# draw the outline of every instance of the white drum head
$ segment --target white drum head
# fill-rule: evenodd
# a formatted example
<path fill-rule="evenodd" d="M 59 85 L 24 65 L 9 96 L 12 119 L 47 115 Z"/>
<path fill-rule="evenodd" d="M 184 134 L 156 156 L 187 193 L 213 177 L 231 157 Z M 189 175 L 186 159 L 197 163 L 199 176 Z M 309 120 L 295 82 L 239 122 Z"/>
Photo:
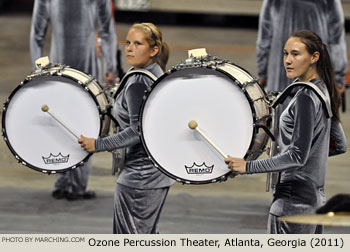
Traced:
<path fill-rule="evenodd" d="M 101 122 L 98 109 L 96 103 L 91 94 L 74 81 L 66 77 L 54 76 L 40 76 L 25 84 L 11 94 L 9 103 L 6 109 L 5 122 L 6 139 L 9 146 L 16 157 L 24 164 L 32 168 L 48 172 L 56 171 L 58 172 L 73 168 L 91 155 L 82 149 L 78 143 L 76 138 L 49 115 L 41 110 L 42 104 L 47 104 L 51 112 L 79 136 L 82 134 L 83 136 L 98 138 L 101 126 Z"/>
<path fill-rule="evenodd" d="M 156 82 L 144 103 L 140 117 L 142 137 L 143 143 L 148 153 L 157 166 L 168 175 L 182 182 L 189 183 L 207 183 L 216 181 L 230 172 L 221 155 L 196 131 L 189 128 L 188 123 L 192 120 L 197 121 L 199 128 L 226 154 L 243 158 L 249 149 L 253 133 L 253 118 L 251 108 L 246 96 L 238 85 L 231 78 L 216 70 L 205 68 L 190 68 L 178 70 L 164 77 Z"/>

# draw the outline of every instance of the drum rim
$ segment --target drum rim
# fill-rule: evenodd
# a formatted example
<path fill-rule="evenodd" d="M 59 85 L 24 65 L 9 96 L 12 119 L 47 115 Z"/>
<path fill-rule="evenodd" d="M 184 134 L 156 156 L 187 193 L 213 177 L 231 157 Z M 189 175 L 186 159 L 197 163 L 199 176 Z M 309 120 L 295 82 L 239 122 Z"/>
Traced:
<path fill-rule="evenodd" d="M 34 170 L 49 174 L 60 173 L 72 170 L 82 165 L 87 162 L 89 158 L 94 154 L 92 153 L 88 153 L 85 158 L 80 161 L 79 162 L 64 169 L 56 170 L 47 170 L 36 166 L 30 163 L 25 160 L 15 151 L 10 142 L 7 135 L 6 130 L 6 119 L 7 109 L 12 99 L 19 90 L 25 85 L 34 80 L 43 76 L 57 76 L 66 78 L 72 80 L 77 84 L 84 90 L 88 92 L 93 99 L 95 103 L 99 113 L 99 120 L 100 124 L 99 135 L 101 134 L 103 123 L 102 116 L 103 118 L 103 113 L 102 109 L 99 104 L 96 97 L 88 87 L 83 83 L 79 80 L 67 74 L 60 72 L 63 70 L 74 70 L 83 74 L 90 78 L 89 83 L 95 81 L 102 90 L 101 86 L 95 78 L 88 74 L 82 71 L 66 66 L 65 66 L 59 71 L 51 73 L 50 70 L 61 67 L 60 65 L 56 65 L 50 68 L 49 68 L 47 72 L 27 76 L 10 94 L 3 106 L 2 121 L 2 132 L 3 138 L 9 149 L 13 155 L 21 164 L 30 168 Z"/>
<path fill-rule="evenodd" d="M 206 184 L 218 182 L 227 180 L 228 177 L 233 175 L 233 171 L 229 171 L 225 174 L 215 178 L 201 181 L 192 180 L 180 178 L 172 174 L 165 169 L 157 162 L 148 148 L 145 140 L 143 134 L 142 120 L 143 114 L 144 109 L 151 92 L 161 81 L 172 73 L 184 69 L 195 69 L 200 68 L 197 66 L 192 66 L 179 69 L 174 68 L 168 71 L 158 78 L 145 93 L 140 109 L 139 117 L 138 119 L 139 123 L 139 127 L 141 141 L 150 161 L 154 164 L 155 167 L 168 176 L 174 179 L 178 182 L 185 184 Z M 246 90 L 242 88 L 243 85 L 238 80 L 222 69 L 216 67 L 206 66 L 201 66 L 201 68 L 205 68 L 220 72 L 235 82 L 242 90 L 248 101 L 253 117 L 253 131 L 248 150 L 247 151 L 243 158 L 246 159 L 249 155 L 248 153 L 254 142 L 255 134 L 256 136 L 255 130 L 256 126 L 255 125 L 257 119 L 253 101 L 249 96 Z M 258 85 L 260 86 L 257 80 L 247 71 L 241 67 L 229 62 L 225 62 L 225 64 L 233 65 L 234 66 L 249 74 Z M 265 91 L 261 88 L 264 93 L 265 95 Z"/>

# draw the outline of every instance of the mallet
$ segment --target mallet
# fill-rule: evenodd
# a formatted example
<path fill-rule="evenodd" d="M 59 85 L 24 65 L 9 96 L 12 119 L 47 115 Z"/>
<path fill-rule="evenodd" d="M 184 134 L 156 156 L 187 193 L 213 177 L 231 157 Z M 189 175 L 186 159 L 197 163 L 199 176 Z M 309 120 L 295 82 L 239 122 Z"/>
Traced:
<path fill-rule="evenodd" d="M 198 124 L 195 120 L 191 120 L 188 124 L 189 128 L 193 130 L 196 130 L 210 145 L 219 153 L 225 158 L 227 158 L 227 155 L 217 146 L 198 128 Z"/>
<path fill-rule="evenodd" d="M 44 104 L 45 105 L 42 105 L 41 109 L 42 111 L 47 113 L 60 124 L 75 137 L 78 139 L 79 139 L 79 136 L 75 133 L 67 126 L 60 120 L 51 112 L 50 113 L 48 105 Z"/>

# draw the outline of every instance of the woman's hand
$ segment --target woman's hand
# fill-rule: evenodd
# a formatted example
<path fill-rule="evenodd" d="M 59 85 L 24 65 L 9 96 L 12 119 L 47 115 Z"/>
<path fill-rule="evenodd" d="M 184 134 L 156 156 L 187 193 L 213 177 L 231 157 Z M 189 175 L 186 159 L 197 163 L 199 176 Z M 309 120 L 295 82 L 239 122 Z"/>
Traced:
<path fill-rule="evenodd" d="M 258 80 L 258 81 L 261 87 L 264 88 L 267 86 L 267 78 L 265 77 Z"/>
<path fill-rule="evenodd" d="M 266 153 L 270 158 L 271 151 L 271 147 L 267 146 L 269 147 L 266 147 Z M 276 148 L 276 152 L 273 154 L 276 155 L 280 153 L 280 148 L 278 145 Z"/>
<path fill-rule="evenodd" d="M 246 173 L 246 161 L 243 159 L 239 158 L 235 158 L 228 155 L 228 157 L 224 159 L 226 164 L 227 164 L 229 169 L 233 171 L 234 173 L 238 174 L 242 174 Z"/>
<path fill-rule="evenodd" d="M 111 87 L 115 85 L 116 81 L 116 75 L 114 73 L 110 72 L 106 73 L 104 76 L 104 80 L 105 84 L 107 87 Z"/>
<path fill-rule="evenodd" d="M 80 144 L 83 149 L 85 149 L 87 152 L 91 152 L 89 153 L 95 152 L 95 140 L 94 138 L 90 138 L 84 137 L 82 134 L 78 140 L 79 145 Z"/>

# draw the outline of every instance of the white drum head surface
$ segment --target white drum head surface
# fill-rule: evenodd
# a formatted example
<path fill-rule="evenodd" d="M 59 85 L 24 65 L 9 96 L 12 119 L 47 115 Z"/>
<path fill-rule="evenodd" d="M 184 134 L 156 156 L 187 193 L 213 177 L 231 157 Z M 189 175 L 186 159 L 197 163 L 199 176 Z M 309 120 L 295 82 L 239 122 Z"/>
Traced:
<path fill-rule="evenodd" d="M 253 116 L 248 100 L 239 86 L 230 78 L 218 71 L 206 68 L 191 68 L 176 71 L 166 76 L 154 86 L 143 105 L 141 116 L 141 129 L 143 143 L 152 159 L 166 173 L 182 182 L 197 183 L 208 183 L 230 172 L 222 156 L 196 131 L 189 128 L 188 123 L 192 120 L 197 121 L 199 127 L 225 154 L 243 158 L 248 150 L 252 139 L 253 131 Z"/>
<path fill-rule="evenodd" d="M 64 77 L 54 76 L 42 76 L 36 78 L 18 89 L 11 99 L 6 110 L 5 128 L 6 130 L 7 140 L 11 147 L 25 164 L 46 171 L 61 171 L 76 165 L 83 160 L 89 155 L 86 151 L 81 148 L 75 137 L 49 115 L 41 110 L 43 104 L 48 105 L 50 111 L 73 131 L 79 136 L 82 135 L 89 137 L 97 138 L 100 130 L 100 120 L 98 108 L 92 96 L 83 88 L 78 84 L 72 80 Z"/>

